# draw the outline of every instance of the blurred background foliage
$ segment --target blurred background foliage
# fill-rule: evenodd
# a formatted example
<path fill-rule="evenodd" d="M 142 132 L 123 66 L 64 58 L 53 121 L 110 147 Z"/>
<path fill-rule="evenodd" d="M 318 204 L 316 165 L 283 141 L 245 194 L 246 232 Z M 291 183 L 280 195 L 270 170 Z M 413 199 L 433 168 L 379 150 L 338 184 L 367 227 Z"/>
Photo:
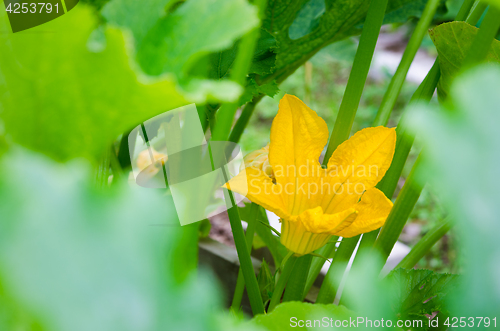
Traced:
<path fill-rule="evenodd" d="M 333 127 L 357 45 L 357 38 L 366 16 L 367 1 L 270 1 L 245 89 L 228 79 L 235 57 L 235 47 L 243 35 L 258 26 L 257 10 L 244 0 L 179 1 L 155 0 L 146 8 L 142 2 L 127 0 L 88 0 L 59 19 L 12 37 L 5 13 L 0 15 L 0 148 L 2 152 L 0 185 L 0 330 L 222 330 L 285 329 L 290 311 L 309 319 L 322 314 L 337 317 L 355 316 L 354 311 L 374 316 L 422 317 L 437 310 L 445 317 L 451 310 L 455 316 L 494 316 L 500 306 L 497 233 L 498 161 L 497 105 L 500 68 L 487 67 L 462 77 L 453 85 L 451 77 L 459 74 L 441 61 L 443 76 L 439 90 L 440 96 L 450 95 L 443 110 L 437 111 L 437 98 L 431 102 L 432 113 L 423 106 L 413 119 L 420 134 L 400 181 L 400 189 L 423 145 L 431 152 L 424 172 L 433 175 L 432 184 L 425 187 L 400 240 L 411 246 L 450 212 L 458 228 L 448 233 L 416 266 L 440 272 L 464 272 L 460 286 L 453 277 L 436 275 L 429 271 L 396 271 L 385 281 L 400 286 L 386 298 L 386 289 L 398 287 L 377 283 L 369 272 L 352 276 L 358 285 L 345 307 L 330 306 L 313 309 L 306 303 L 288 303 L 248 324 L 222 313 L 219 290 L 207 270 L 196 270 L 198 227 L 179 227 L 169 196 L 161 193 L 132 190 L 122 182 L 103 192 L 92 185 L 93 170 L 112 146 L 118 146 L 121 135 L 138 123 L 164 111 L 191 102 L 201 106 L 201 120 L 210 122 L 221 103 L 234 101 L 240 104 L 261 98 L 239 143 L 247 152 L 267 145 L 271 122 L 276 113 L 278 101 L 285 92 L 301 98 Z M 426 0 L 390 0 L 382 35 L 398 40 L 383 49 L 401 53 Z M 441 25 L 423 42 L 422 51 L 430 58 L 467 47 L 477 31 L 469 25 Z M 352 131 L 370 126 L 393 73 L 382 66 L 368 79 Z M 395 126 L 417 85 L 407 81 L 396 105 L 388 126 Z M 436 25 L 453 19 L 463 0 L 443 1 L 434 21 Z M 458 28 L 463 35 L 454 45 L 444 44 L 442 37 Z M 426 288 L 442 295 L 428 301 L 416 289 Z M 499 62 L 497 41 L 487 61 Z"/>

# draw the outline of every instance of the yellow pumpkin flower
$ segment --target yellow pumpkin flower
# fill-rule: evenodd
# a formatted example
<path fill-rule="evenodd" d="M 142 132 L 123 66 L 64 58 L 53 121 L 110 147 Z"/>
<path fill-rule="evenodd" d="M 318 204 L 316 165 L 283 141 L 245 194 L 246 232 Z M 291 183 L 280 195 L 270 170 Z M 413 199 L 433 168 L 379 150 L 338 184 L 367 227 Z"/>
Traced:
<path fill-rule="evenodd" d="M 247 167 L 254 167 L 262 170 L 265 174 L 271 178 L 274 178 L 274 174 L 271 166 L 269 162 L 269 144 L 264 147 L 258 150 L 254 151 L 250 153 L 245 156 L 243 162 L 240 167 L 240 170 L 244 170 Z"/>
<path fill-rule="evenodd" d="M 392 207 L 392 203 L 375 185 L 380 181 L 391 164 L 395 148 L 396 136 L 394 129 L 382 127 L 362 129 L 336 148 L 324 170 L 318 160 L 327 142 L 329 133 L 325 121 L 295 96 L 285 95 L 280 102 L 278 113 L 272 124 L 268 157 L 274 179 L 262 168 L 263 162 L 257 162 L 255 166 L 250 165 L 227 183 L 225 187 L 235 192 L 246 195 L 249 200 L 262 206 L 278 215 L 282 224 L 280 240 L 284 246 L 297 255 L 307 254 L 325 245 L 332 236 L 351 237 L 377 229 L 383 225 Z M 259 160 L 267 159 L 265 148 L 259 152 Z"/>

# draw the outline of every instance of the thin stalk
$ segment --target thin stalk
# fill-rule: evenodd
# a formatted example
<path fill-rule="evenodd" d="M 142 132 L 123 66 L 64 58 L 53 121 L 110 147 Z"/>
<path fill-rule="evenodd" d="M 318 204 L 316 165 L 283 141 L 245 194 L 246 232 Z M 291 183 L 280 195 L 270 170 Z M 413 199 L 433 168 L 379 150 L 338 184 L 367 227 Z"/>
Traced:
<path fill-rule="evenodd" d="M 291 277 L 289 278 L 283 298 L 283 302 L 288 301 L 302 301 L 305 285 L 307 279 L 313 256 L 308 254 L 298 258 L 293 269 Z"/>
<path fill-rule="evenodd" d="M 253 113 L 256 105 L 262 98 L 263 96 L 261 95 L 256 97 L 250 102 L 245 105 L 240 116 L 236 122 L 230 134 L 229 141 L 236 143 L 238 143 Z"/>
<path fill-rule="evenodd" d="M 481 17 L 488 6 L 488 3 L 484 1 L 477 1 L 472 11 L 467 19 L 468 23 L 474 26 L 476 26 Z"/>
<path fill-rule="evenodd" d="M 415 137 L 413 133 L 408 132 L 406 123 L 405 122 L 405 115 L 403 115 L 397 127 L 396 134 L 397 132 L 396 147 L 393 159 L 390 167 L 384 177 L 377 186 L 388 198 L 392 198 L 403 169 L 414 141 Z M 417 101 L 423 101 L 428 102 L 431 100 L 440 77 L 440 69 L 437 60 L 434 64 L 424 80 L 413 95 L 410 101 L 411 104 Z"/>
<path fill-rule="evenodd" d="M 405 121 L 405 113 L 398 124 L 396 130 L 397 136 L 395 153 L 390 167 L 381 181 L 377 186 L 388 198 L 392 198 L 403 169 L 406 162 L 415 138 L 414 134 L 408 131 Z M 410 104 L 419 101 L 423 101 L 430 102 L 440 78 L 439 60 L 437 59 L 423 81 L 412 96 Z M 368 233 L 364 234 L 361 240 L 359 251 L 361 252 L 372 247 L 379 233 L 379 229 Z M 455 21 L 461 21 L 465 20 L 475 0 L 466 0 L 462 5 L 456 17 Z"/>
<path fill-rule="evenodd" d="M 260 28 L 256 27 L 242 38 L 241 42 L 238 47 L 238 51 L 230 75 L 231 79 L 242 86 L 245 86 L 246 77 L 251 65 L 255 47 L 260 34 Z M 238 105 L 237 100 L 236 102 L 223 104 L 217 113 L 216 120 L 217 123 L 212 134 L 212 140 L 217 141 L 225 141 L 229 138 L 229 134 Z M 267 0 L 256 0 L 254 3 L 257 7 L 259 11 L 259 14 L 262 18 L 266 6 Z"/>
<path fill-rule="evenodd" d="M 234 239 L 238 257 L 246 286 L 253 314 L 255 315 L 264 313 L 264 308 L 259 287 L 245 238 L 245 234 L 241 223 L 241 219 L 239 215 L 238 209 L 231 191 L 226 189 L 223 189 L 225 197 L 229 197 L 229 202 L 227 211 Z M 221 167 L 224 178 L 224 181 L 227 183 L 229 179 L 224 167 Z"/>
<path fill-rule="evenodd" d="M 491 45 L 497 34 L 500 27 L 500 9 L 493 5 L 489 7 L 489 8 L 481 24 L 481 26 L 477 34 L 474 39 L 472 44 L 463 62 L 462 69 L 464 69 L 472 66 L 483 61 L 487 54 L 490 49 Z"/>
<path fill-rule="evenodd" d="M 360 235 L 350 238 L 343 239 L 334 257 L 331 265 L 325 277 L 317 297 L 316 303 L 327 304 L 333 304 L 337 291 L 351 256 L 359 240 Z"/>
<path fill-rule="evenodd" d="M 366 19 L 360 38 L 359 45 L 353 62 L 353 66 L 351 71 L 343 98 L 340 106 L 338 115 L 332 132 L 323 163 L 326 164 L 334 151 L 338 146 L 349 137 L 353 122 L 357 111 L 370 66 L 378 37 L 387 5 L 388 0 L 371 0 Z"/>
<path fill-rule="evenodd" d="M 276 285 L 269 305 L 268 312 L 270 312 L 280 303 L 283 292 L 297 260 L 297 257 L 294 255 L 290 255 L 286 260 L 281 274 Z"/>
<path fill-rule="evenodd" d="M 252 203 L 252 216 L 253 220 L 249 220 L 245 236 L 248 250 L 251 254 L 253 241 L 257 225 L 258 220 L 256 215 L 259 210 L 259 205 Z M 236 311 L 238 311 L 241 305 L 242 300 L 245 287 L 245 284 L 241 267 L 240 267 L 238 272 L 237 281 L 233 297 L 231 308 Z"/>
<path fill-rule="evenodd" d="M 340 106 L 338 115 L 331 135 L 323 161 L 323 165 L 326 165 L 331 156 L 337 147 L 343 142 L 348 139 L 361 97 L 368 73 L 385 12 L 388 0 L 371 0 L 366 19 L 360 38 L 360 40 L 346 88 L 345 93 Z M 347 262 L 348 261 L 360 236 L 356 237 L 343 239 L 335 256 L 339 262 L 331 264 L 327 275 L 331 274 L 332 279 L 328 281 L 326 277 L 321 287 L 320 292 L 321 296 L 317 297 L 329 301 L 331 294 L 336 292 L 336 275 L 344 271 L 340 272 L 339 268 L 347 266 L 344 261 L 348 252 Z M 334 301 L 335 294 L 334 295 L 330 303 Z"/>
<path fill-rule="evenodd" d="M 416 177 L 421 159 L 421 155 L 420 155 L 414 165 L 402 189 L 397 198 L 384 226 L 382 228 L 374 246 L 381 254 L 383 259 L 386 260 L 391 252 L 394 245 L 402 232 L 403 228 L 421 193 L 423 186 L 419 184 Z"/>
<path fill-rule="evenodd" d="M 396 130 L 397 136 L 395 153 L 390 167 L 382 180 L 377 186 L 388 198 L 392 198 L 398 182 L 414 141 L 415 137 L 412 132 L 408 132 L 405 122 L 405 112 L 398 125 Z M 410 104 L 419 101 L 430 101 L 434 93 L 440 77 L 439 62 L 437 58 L 432 67 L 411 98 Z M 358 253 L 353 262 L 352 269 L 360 268 L 359 263 L 361 256 L 369 253 L 378 237 L 380 230 L 378 229 L 371 232 L 363 234 L 358 250 Z M 464 21 L 471 10 L 474 0 L 465 0 L 462 5 L 456 17 L 455 21 Z"/>
<path fill-rule="evenodd" d="M 423 237 L 419 241 L 396 267 L 395 269 L 399 268 L 403 268 L 408 269 L 413 268 L 418 262 L 431 248 L 435 243 L 439 240 L 450 230 L 451 224 L 449 220 L 443 220 L 437 224 Z"/>
<path fill-rule="evenodd" d="M 477 6 L 479 3 L 479 1 L 471 0 L 465 0 L 462 5 L 455 19 L 455 21 L 464 21 L 468 18 L 469 14 L 469 12 L 474 11 Z"/>
<path fill-rule="evenodd" d="M 325 262 L 325 260 L 319 257 L 313 257 L 308 275 L 305 286 L 304 292 L 302 298 L 305 298 L 313 285 L 319 274 Z M 331 256 L 335 251 L 336 247 L 336 243 L 332 242 L 327 244 L 321 248 L 316 251 L 316 253 L 322 256 L 327 258 Z M 335 240 L 339 237 L 334 236 Z"/>
<path fill-rule="evenodd" d="M 406 77 L 407 73 L 425 35 L 440 2 L 440 0 L 429 0 L 426 5 L 423 13 L 409 41 L 402 58 L 385 94 L 373 124 L 373 126 L 387 125 L 391 113 Z"/>

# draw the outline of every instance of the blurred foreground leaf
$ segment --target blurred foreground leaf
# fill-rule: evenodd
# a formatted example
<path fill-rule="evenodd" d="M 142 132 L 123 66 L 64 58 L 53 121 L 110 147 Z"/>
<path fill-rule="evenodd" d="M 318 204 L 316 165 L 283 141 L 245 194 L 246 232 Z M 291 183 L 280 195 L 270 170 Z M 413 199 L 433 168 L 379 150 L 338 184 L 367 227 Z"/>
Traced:
<path fill-rule="evenodd" d="M 390 282 L 393 289 L 393 308 L 399 318 L 408 319 L 421 319 L 427 324 L 427 319 L 426 315 L 431 315 L 435 312 L 446 312 L 446 308 L 443 305 L 444 297 L 455 288 L 458 275 L 433 273 L 433 271 L 424 269 L 420 270 L 408 270 L 399 268 L 390 273 L 386 280 Z"/>
<path fill-rule="evenodd" d="M 194 259 L 184 253 L 197 246 L 196 241 L 181 240 L 184 229 L 174 215 L 173 203 L 166 197 L 144 190 L 131 190 L 122 185 L 110 191 L 98 192 L 87 183 L 88 167 L 81 163 L 74 163 L 64 166 L 23 152 L 5 155 L 1 166 L 0 191 L 0 274 L 2 312 L 0 318 L 0 330 L 20 330 L 16 327 L 29 325 L 31 320 L 36 320 L 43 330 L 64 331 L 188 330 L 220 330 L 213 322 L 219 306 L 219 297 L 213 285 L 206 276 L 191 274 L 185 281 L 179 282 L 176 275 L 186 272 L 188 267 L 177 263 L 175 254 L 183 254 L 184 259 Z"/>
<path fill-rule="evenodd" d="M 62 17 L 21 33 L 0 33 L 0 73 L 0 106 L 3 110 L 1 117 L 5 126 L 5 131 L 14 141 L 27 147 L 44 153 L 59 161 L 80 157 L 96 160 L 120 134 L 157 114 L 192 102 L 203 103 L 209 100 L 233 100 L 238 97 L 241 89 L 231 82 L 189 81 L 195 88 L 187 92 L 178 86 L 176 76 L 167 73 L 155 79 L 141 74 L 129 55 L 133 52 L 122 31 L 111 27 L 97 27 L 97 21 L 89 7 L 79 5 Z M 175 60 L 178 67 L 192 55 L 183 48 L 181 54 L 178 45 L 172 49 L 165 49 L 166 55 Z M 0 31 L 9 31 L 7 16 L 4 11 L 0 16 Z M 218 43 L 214 43 L 213 47 L 222 47 L 231 41 L 229 36 Z M 190 31 L 200 38 L 204 36 L 197 31 Z"/>
<path fill-rule="evenodd" d="M 500 154 L 498 150 L 500 143 L 500 133 L 498 126 L 500 115 L 498 108 L 500 101 L 500 64 L 489 64 L 469 71 L 456 79 L 450 91 L 448 106 L 440 112 L 430 111 L 423 109 L 413 115 L 411 121 L 426 143 L 426 148 L 430 161 L 426 172 L 439 190 L 451 213 L 451 219 L 456 221 L 458 230 L 461 235 L 461 245 L 460 249 L 466 260 L 461 291 L 449 301 L 454 307 L 453 316 L 468 316 L 497 317 L 500 310 L 500 248 L 498 237 L 500 230 L 499 214 L 500 180 L 498 174 L 500 167 Z"/>
<path fill-rule="evenodd" d="M 445 99 L 447 96 L 454 78 L 459 74 L 462 63 L 466 56 L 479 29 L 464 22 L 451 22 L 440 25 L 429 31 L 430 36 L 436 47 L 438 52 L 441 72 L 441 77 L 437 87 L 440 99 Z M 490 50 L 486 57 L 485 61 L 490 62 L 500 62 L 500 41 L 494 39 Z"/>
<path fill-rule="evenodd" d="M 298 302 L 285 302 L 277 306 L 271 313 L 264 315 L 258 315 L 252 319 L 251 324 L 260 326 L 267 330 L 271 331 L 294 330 L 306 327 L 311 330 L 315 327 L 321 328 L 321 326 L 328 328 L 335 329 L 335 326 L 331 327 L 332 323 L 334 324 L 336 320 L 348 320 L 356 319 L 356 315 L 351 311 L 342 306 L 332 305 L 313 304 Z M 322 324 L 317 322 L 314 326 L 314 320 L 319 320 Z M 307 324 L 308 319 L 312 324 Z"/>

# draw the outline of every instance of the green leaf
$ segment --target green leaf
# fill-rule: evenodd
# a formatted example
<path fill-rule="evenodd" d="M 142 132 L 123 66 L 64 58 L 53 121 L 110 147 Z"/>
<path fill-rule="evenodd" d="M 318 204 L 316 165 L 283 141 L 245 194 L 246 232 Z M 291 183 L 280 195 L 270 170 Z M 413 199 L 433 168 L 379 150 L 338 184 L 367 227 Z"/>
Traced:
<path fill-rule="evenodd" d="M 124 183 L 107 191 L 97 191 L 89 184 L 90 168 L 81 161 L 62 166 L 39 156 L 34 156 L 18 150 L 5 156 L 1 165 L 0 190 L 0 279 L 8 304 L 19 309 L 21 317 L 36 318 L 39 324 L 37 329 L 58 331 L 71 330 L 119 331 L 136 330 L 218 330 L 213 317 L 215 307 L 220 307 L 219 297 L 211 281 L 204 275 L 196 276 L 197 232 L 180 226 L 175 214 L 172 199 L 150 190 L 132 190 Z M 178 263 L 178 257 L 189 261 L 189 266 Z M 1 330 L 14 330 L 14 328 L 5 328 L 0 324 Z M 184 279 L 178 279 L 178 274 L 185 274 Z M 186 232 L 193 234 L 190 239 L 185 236 Z"/>
<path fill-rule="evenodd" d="M 274 291 L 275 283 L 275 274 L 271 273 L 269 266 L 263 258 L 263 260 L 259 272 L 257 279 L 261 293 L 262 299 L 265 306 L 267 301 L 271 298 Z"/>
<path fill-rule="evenodd" d="M 245 0 L 214 0 L 210 1 L 198 0 L 189 0 L 180 5 L 173 13 L 157 21 L 155 25 L 150 29 L 139 47 L 137 57 L 139 62 L 147 74 L 156 75 L 170 72 L 182 76 L 186 74 L 198 60 L 212 52 L 229 48 L 235 39 L 240 37 L 253 28 L 259 23 L 256 9 Z"/>
<path fill-rule="evenodd" d="M 275 38 L 270 33 L 261 28 L 259 38 L 255 46 L 254 54 L 252 59 L 252 63 L 248 74 L 255 74 L 262 75 L 271 73 L 274 68 L 275 58 L 276 57 L 275 50 L 277 46 Z M 210 54 L 209 59 L 208 78 L 217 80 L 228 77 L 231 68 L 235 60 L 239 44 L 239 40 L 230 48 L 222 51 Z"/>
<path fill-rule="evenodd" d="M 445 297 L 449 292 L 455 289 L 458 278 L 458 275 L 448 274 L 439 274 L 429 270 L 419 270 L 411 269 L 409 270 L 400 268 L 391 272 L 386 280 L 392 283 L 393 293 L 393 308 L 398 317 L 411 319 L 413 317 L 425 317 L 426 314 L 430 315 L 437 311 L 446 312 L 446 308 L 443 305 Z"/>
<path fill-rule="evenodd" d="M 229 82 L 214 83 L 210 81 L 190 80 L 190 86 L 196 86 L 195 92 L 184 92 L 178 87 L 175 76 L 165 75 L 153 79 L 138 72 L 129 57 L 130 46 L 126 44 L 122 31 L 111 27 L 102 28 L 102 38 L 98 38 L 97 20 L 88 7 L 80 5 L 61 17 L 25 32 L 13 34 L 5 33 L 0 35 L 0 63 L 3 79 L 0 79 L 0 104 L 3 109 L 1 116 L 7 133 L 16 142 L 28 148 L 42 152 L 59 161 L 82 157 L 95 161 L 121 133 L 162 112 L 193 102 L 203 103 L 209 100 L 234 100 L 239 94 L 239 87 Z M 9 30 L 7 16 L 4 12 L 0 17 L 0 30 Z"/>
<path fill-rule="evenodd" d="M 451 85 L 454 79 L 460 71 L 461 66 L 466 56 L 479 29 L 464 22 L 452 22 L 442 24 L 429 31 L 430 36 L 436 47 L 438 52 L 441 71 L 441 77 L 438 86 L 438 94 L 441 100 L 447 97 Z M 490 62 L 500 62 L 500 41 L 494 40 L 486 57 L 485 61 Z"/>
<path fill-rule="evenodd" d="M 276 63 L 276 68 L 271 75 L 267 75 L 265 79 L 275 79 L 280 83 L 306 61 L 321 49 L 329 44 L 360 33 L 368 10 L 369 2 L 361 0 L 347 0 L 333 1 L 305 0 L 296 1 L 288 0 L 269 0 L 265 18 L 262 26 L 275 37 L 278 45 Z M 388 4 L 385 24 L 404 21 L 413 16 L 420 16 L 423 9 L 422 4 L 425 0 L 390 0 Z"/>
<path fill-rule="evenodd" d="M 356 319 L 356 315 L 354 313 L 343 306 L 315 304 L 296 302 L 286 302 L 277 306 L 271 313 L 264 315 L 259 315 L 253 318 L 250 323 L 254 325 L 262 327 L 266 330 L 272 331 L 293 330 L 299 328 L 298 321 L 302 320 L 303 325 L 313 330 L 314 325 L 306 322 L 314 323 L 314 320 L 328 321 L 328 327 L 334 329 L 335 327 L 330 326 L 330 323 L 335 323 L 336 320 L 345 320 Z M 316 327 L 319 325 L 317 322 Z"/>
<path fill-rule="evenodd" d="M 252 78 L 247 81 L 247 85 L 245 88 L 244 92 L 241 96 L 238 102 L 240 106 L 246 103 L 251 101 L 255 96 L 262 94 L 266 95 L 270 97 L 274 97 L 279 91 L 279 88 L 275 80 L 271 81 L 271 82 L 260 85 Z"/>
<path fill-rule="evenodd" d="M 384 19 L 383 24 L 396 23 L 403 23 L 407 22 L 410 18 L 420 18 L 423 11 L 428 0 L 414 0 L 410 1 L 406 0 L 393 0 L 389 2 L 388 7 Z M 447 10 L 445 4 L 446 0 L 442 0 L 440 5 L 437 10 L 436 15 L 443 15 Z"/>
<path fill-rule="evenodd" d="M 105 5 L 101 11 L 101 15 L 110 23 L 130 30 L 134 36 L 136 47 L 139 48 L 144 38 L 147 34 L 162 17 L 166 16 L 166 10 L 175 3 L 175 0 L 149 0 L 145 1 L 123 0 L 112 0 Z"/>

